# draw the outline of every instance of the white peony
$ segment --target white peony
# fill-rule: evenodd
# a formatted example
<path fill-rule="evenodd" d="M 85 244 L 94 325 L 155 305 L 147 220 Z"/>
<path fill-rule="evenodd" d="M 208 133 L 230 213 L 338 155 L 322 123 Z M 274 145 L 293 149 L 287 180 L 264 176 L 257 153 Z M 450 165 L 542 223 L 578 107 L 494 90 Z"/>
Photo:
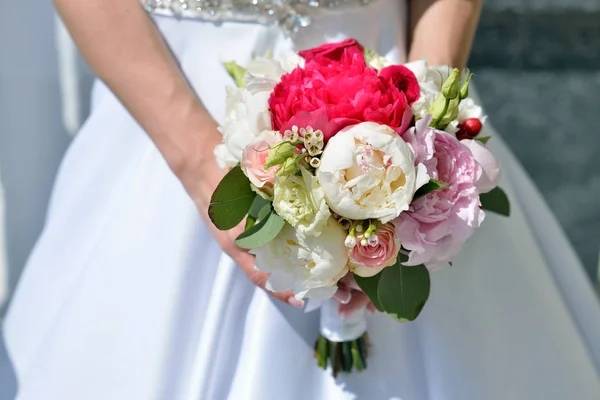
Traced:
<path fill-rule="evenodd" d="M 340 216 L 353 220 L 378 219 L 385 223 L 399 216 L 401 212 L 407 210 L 417 188 L 417 169 L 414 165 L 415 156 L 412 150 L 392 128 L 370 122 L 365 122 L 345 129 L 330 139 L 321 157 L 321 164 L 316 174 L 323 189 L 330 208 Z"/>
<path fill-rule="evenodd" d="M 227 91 L 225 123 L 219 128 L 223 136 L 223 144 L 219 146 L 215 149 L 215 155 L 220 166 L 232 167 L 242 160 L 243 151 L 261 132 L 271 129 L 271 121 L 268 106 L 268 99 L 271 92 L 258 92 L 254 94 L 244 88 L 227 87 Z"/>
<path fill-rule="evenodd" d="M 220 130 L 223 135 L 223 144 L 218 146 L 214 153 L 221 168 L 232 167 L 241 161 L 243 151 L 261 132 L 271 129 L 271 117 L 269 112 L 268 99 L 274 88 L 279 82 L 282 75 L 293 70 L 296 66 L 303 65 L 304 59 L 295 53 L 290 52 L 282 55 L 280 61 L 268 58 L 260 57 L 253 59 L 246 68 L 247 73 L 244 79 L 246 88 L 227 87 L 227 91 L 225 120 Z"/>
<path fill-rule="evenodd" d="M 318 179 L 303 168 L 301 168 L 302 176 L 290 176 L 278 178 L 275 185 L 273 205 L 275 211 L 291 225 L 298 230 L 299 235 L 304 235 L 319 236 L 326 225 L 331 214 L 328 207 L 323 190 L 319 184 Z"/>
<path fill-rule="evenodd" d="M 256 257 L 256 269 L 270 274 L 267 285 L 267 289 L 277 292 L 291 290 L 298 299 L 307 298 L 318 300 L 330 299 L 337 290 L 337 283 L 348 271 L 348 256 L 344 241 L 347 234 L 333 218 L 329 218 L 320 237 L 299 235 L 296 229 L 286 223 L 276 238 L 266 245 L 251 251 Z"/>

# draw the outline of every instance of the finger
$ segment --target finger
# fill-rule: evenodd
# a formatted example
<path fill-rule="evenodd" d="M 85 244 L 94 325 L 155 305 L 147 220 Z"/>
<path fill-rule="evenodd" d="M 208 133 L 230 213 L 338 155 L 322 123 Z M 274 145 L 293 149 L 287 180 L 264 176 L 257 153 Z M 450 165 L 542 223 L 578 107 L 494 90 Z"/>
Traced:
<path fill-rule="evenodd" d="M 242 252 L 237 257 L 237 262 L 242 270 L 254 284 L 264 290 L 274 298 L 285 303 L 293 306 L 297 308 L 302 308 L 304 305 L 304 301 L 296 299 L 292 291 L 278 292 L 274 292 L 266 289 L 269 274 L 255 269 L 254 264 L 255 258 L 250 253 Z"/>
<path fill-rule="evenodd" d="M 294 307 L 299 308 L 303 308 L 305 303 L 303 300 L 297 300 L 293 293 L 289 291 L 281 292 L 274 292 L 266 290 L 269 295 L 276 299 Z"/>
<path fill-rule="evenodd" d="M 366 294 L 362 292 L 354 291 L 352 294 L 352 298 L 348 304 L 340 304 L 339 308 L 339 312 L 342 317 L 346 317 L 359 310 L 363 308 L 368 304 L 369 300 Z"/>
<path fill-rule="evenodd" d="M 336 292 L 333 297 L 333 300 L 338 302 L 341 304 L 348 304 L 350 301 L 352 297 L 352 293 L 347 289 L 339 286 Z"/>

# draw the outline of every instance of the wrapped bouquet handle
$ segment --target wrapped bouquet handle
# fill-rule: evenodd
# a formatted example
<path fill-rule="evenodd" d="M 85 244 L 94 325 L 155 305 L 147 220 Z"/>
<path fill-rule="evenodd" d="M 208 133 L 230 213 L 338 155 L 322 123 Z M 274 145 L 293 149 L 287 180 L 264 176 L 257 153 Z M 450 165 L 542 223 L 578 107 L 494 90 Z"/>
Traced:
<path fill-rule="evenodd" d="M 339 312 L 340 304 L 332 299 L 325 300 L 320 309 L 320 334 L 315 344 L 315 354 L 319 366 L 325 369 L 331 365 L 333 375 L 337 376 L 338 372 L 350 372 L 354 370 L 361 371 L 367 367 L 368 346 L 367 327 L 367 310 L 366 305 L 343 317 Z"/>

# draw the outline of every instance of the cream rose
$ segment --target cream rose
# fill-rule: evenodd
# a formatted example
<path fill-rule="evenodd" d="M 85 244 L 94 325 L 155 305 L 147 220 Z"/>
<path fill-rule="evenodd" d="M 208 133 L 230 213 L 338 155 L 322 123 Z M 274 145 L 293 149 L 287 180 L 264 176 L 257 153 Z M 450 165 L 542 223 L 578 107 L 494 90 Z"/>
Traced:
<path fill-rule="evenodd" d="M 316 173 L 330 208 L 340 216 L 353 220 L 378 219 L 385 223 L 399 216 L 401 212 L 407 210 L 417 188 L 417 170 L 414 165 L 415 159 L 413 151 L 392 128 L 370 122 L 365 122 L 345 129 L 330 139 L 321 157 L 321 164 Z"/>
<path fill-rule="evenodd" d="M 256 269 L 270 274 L 266 289 L 274 291 L 284 291 L 291 290 L 298 299 L 307 298 L 322 300 L 332 297 L 337 290 L 337 283 L 348 271 L 348 256 L 344 241 L 347 234 L 333 218 L 329 218 L 320 237 L 299 235 L 297 230 L 286 224 L 275 239 L 266 245 L 251 251 L 256 257 Z"/>
<path fill-rule="evenodd" d="M 299 235 L 304 235 L 319 236 L 326 225 L 328 220 L 331 215 L 328 206 L 326 202 L 324 193 L 316 177 L 311 174 L 303 168 L 301 168 L 302 176 L 288 176 L 278 178 L 275 185 L 273 205 L 275 211 L 291 225 L 298 230 Z"/>

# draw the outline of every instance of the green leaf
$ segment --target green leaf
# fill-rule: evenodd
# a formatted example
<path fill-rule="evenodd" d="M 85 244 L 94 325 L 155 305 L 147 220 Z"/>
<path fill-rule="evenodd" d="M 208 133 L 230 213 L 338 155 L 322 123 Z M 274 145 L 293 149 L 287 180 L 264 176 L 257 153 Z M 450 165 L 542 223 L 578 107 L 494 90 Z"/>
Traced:
<path fill-rule="evenodd" d="M 251 216 L 252 215 L 248 215 L 246 219 L 245 227 L 244 230 L 248 230 L 249 229 L 256 224 L 256 218 Z"/>
<path fill-rule="evenodd" d="M 248 216 L 247 217 L 245 226 L 245 230 L 247 230 L 256 224 L 256 222 L 259 217 L 260 212 L 265 206 L 270 204 L 270 201 L 265 199 L 261 195 L 256 195 L 252 204 L 248 212 Z"/>
<path fill-rule="evenodd" d="M 434 191 L 439 189 L 443 189 L 448 187 L 449 186 L 445 184 L 436 180 L 430 179 L 430 181 L 416 191 L 414 197 L 413 196 L 413 201 L 425 196 Z"/>
<path fill-rule="evenodd" d="M 268 204 L 264 205 L 262 209 L 259 211 L 258 215 L 258 219 L 261 220 L 262 220 L 268 216 L 273 210 L 271 203 L 269 202 Z"/>
<path fill-rule="evenodd" d="M 510 216 L 510 203 L 508 198 L 504 191 L 501 188 L 497 187 L 488 193 L 480 194 L 480 199 L 482 206 L 483 210 L 489 211 L 505 216 Z"/>
<path fill-rule="evenodd" d="M 480 142 L 485 145 L 487 144 L 492 137 L 490 136 L 487 136 L 483 137 L 477 137 L 474 139 Z"/>
<path fill-rule="evenodd" d="M 285 220 L 274 212 L 270 212 L 267 216 L 255 225 L 238 236 L 235 241 L 238 246 L 245 249 L 252 249 L 261 247 L 267 244 L 277 236 L 285 224 Z"/>
<path fill-rule="evenodd" d="M 228 230 L 233 228 L 241 222 L 248 212 L 253 202 L 255 195 L 251 188 L 249 180 L 244 174 L 240 167 L 236 166 L 228 172 L 218 185 L 211 198 L 208 213 L 211 220 L 218 229 L 223 230 Z"/>
<path fill-rule="evenodd" d="M 382 270 L 378 288 L 378 296 L 379 302 L 385 311 L 394 318 L 400 321 L 411 321 L 417 318 L 425 304 L 429 296 L 430 290 L 430 282 L 429 273 L 426 267 L 422 265 L 416 266 L 402 266 L 398 261 L 394 266 L 388 267 Z"/>
<path fill-rule="evenodd" d="M 265 199 L 261 196 L 260 195 L 256 195 L 248 212 L 248 215 L 255 218 L 259 217 L 260 210 L 261 211 L 265 205 L 267 205 L 271 203 L 270 201 Z"/>
<path fill-rule="evenodd" d="M 358 285 L 369 298 L 376 309 L 382 312 L 384 311 L 382 306 L 380 305 L 378 297 L 378 289 L 379 281 L 381 276 L 381 272 L 374 276 L 366 278 L 355 275 L 354 276 L 355 281 Z"/>
<path fill-rule="evenodd" d="M 245 88 L 244 78 L 247 73 L 246 69 L 239 65 L 234 61 L 230 61 L 228 62 L 224 62 L 223 65 L 226 70 L 237 86 L 241 88 Z"/>

